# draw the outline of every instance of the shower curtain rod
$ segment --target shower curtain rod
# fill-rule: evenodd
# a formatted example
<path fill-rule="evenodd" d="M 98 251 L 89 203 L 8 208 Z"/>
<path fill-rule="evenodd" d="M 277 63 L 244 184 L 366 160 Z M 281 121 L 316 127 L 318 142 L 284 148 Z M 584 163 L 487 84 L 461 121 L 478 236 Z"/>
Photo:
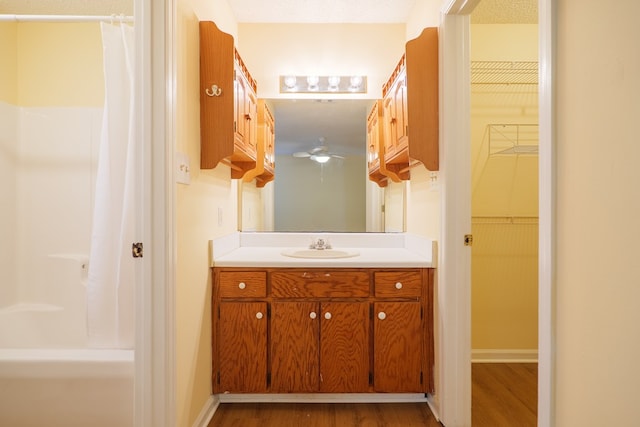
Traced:
<path fill-rule="evenodd" d="M 99 22 L 103 21 L 124 22 L 133 22 L 133 16 L 117 15 L 106 15 L 102 16 L 96 15 L 22 15 L 0 14 L 0 22 Z"/>

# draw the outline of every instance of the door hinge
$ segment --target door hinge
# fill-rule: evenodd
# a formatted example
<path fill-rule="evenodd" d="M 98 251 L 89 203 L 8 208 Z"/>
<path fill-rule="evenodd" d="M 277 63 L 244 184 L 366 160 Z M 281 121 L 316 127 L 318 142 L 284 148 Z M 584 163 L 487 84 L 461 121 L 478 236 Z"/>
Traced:
<path fill-rule="evenodd" d="M 219 385 L 221 381 L 220 373 L 218 370 L 217 375 L 217 384 Z"/>
<path fill-rule="evenodd" d="M 420 384 L 423 384 L 423 373 L 421 370 L 420 375 Z"/>
<path fill-rule="evenodd" d="M 267 373 L 267 386 L 269 387 L 271 384 L 271 373 L 269 373 L 271 372 Z"/>
<path fill-rule="evenodd" d="M 464 239 L 464 245 L 467 246 L 472 246 L 473 242 L 473 235 L 471 234 L 465 234 Z"/>
<path fill-rule="evenodd" d="M 132 257 L 135 258 L 139 258 L 143 257 L 143 243 L 141 242 L 136 242 L 132 243 Z"/>
<path fill-rule="evenodd" d="M 372 385 L 373 383 L 373 374 L 371 371 L 369 374 L 369 385 Z"/>

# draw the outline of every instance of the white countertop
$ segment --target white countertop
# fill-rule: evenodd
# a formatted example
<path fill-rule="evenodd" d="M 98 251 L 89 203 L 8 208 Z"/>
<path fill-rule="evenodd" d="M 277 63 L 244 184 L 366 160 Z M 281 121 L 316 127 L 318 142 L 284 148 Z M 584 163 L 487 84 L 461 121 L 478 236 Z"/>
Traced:
<path fill-rule="evenodd" d="M 403 233 L 253 233 L 239 232 L 211 241 L 211 266 L 220 267 L 251 267 L 360 268 L 435 268 L 435 241 L 419 236 Z M 313 258 L 296 258 L 283 255 L 284 251 L 307 249 L 312 240 L 322 238 L 328 241 L 334 249 L 359 253 L 355 257 L 319 259 Z"/>

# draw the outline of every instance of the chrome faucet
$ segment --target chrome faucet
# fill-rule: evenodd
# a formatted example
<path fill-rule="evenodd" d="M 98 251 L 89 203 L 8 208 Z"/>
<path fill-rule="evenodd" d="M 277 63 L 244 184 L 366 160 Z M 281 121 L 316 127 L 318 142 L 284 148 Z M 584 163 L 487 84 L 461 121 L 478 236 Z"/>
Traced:
<path fill-rule="evenodd" d="M 331 249 L 331 247 L 330 243 L 326 240 L 322 238 L 319 238 L 315 240 L 310 244 L 309 249 L 314 249 L 318 250 Z"/>

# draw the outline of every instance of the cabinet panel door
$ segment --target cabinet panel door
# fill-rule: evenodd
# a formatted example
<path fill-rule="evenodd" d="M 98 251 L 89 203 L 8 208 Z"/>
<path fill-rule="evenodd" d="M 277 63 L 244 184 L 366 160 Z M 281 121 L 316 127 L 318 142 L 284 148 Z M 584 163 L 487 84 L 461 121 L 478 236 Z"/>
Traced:
<path fill-rule="evenodd" d="M 318 303 L 312 302 L 274 302 L 272 306 L 271 327 L 271 362 L 272 368 L 271 375 L 272 381 L 271 386 L 272 392 L 313 392 L 318 390 L 319 376 L 319 351 L 318 346 L 319 322 Z"/>
<path fill-rule="evenodd" d="M 421 302 L 379 302 L 374 304 L 374 390 L 381 392 L 419 392 L 426 391 L 423 385 L 421 368 L 422 364 L 422 353 Z"/>
<path fill-rule="evenodd" d="M 235 392 L 263 392 L 267 390 L 267 302 L 220 302 L 219 331 L 219 375 L 218 392 L 230 391 Z"/>
<path fill-rule="evenodd" d="M 235 137 L 237 141 L 244 143 L 246 122 L 245 115 L 246 109 L 247 87 L 245 82 L 240 72 L 236 70 L 236 75 L 234 83 L 235 96 L 234 100 L 235 128 Z"/>
<path fill-rule="evenodd" d="M 389 158 L 395 154 L 395 149 L 397 138 L 397 120 L 395 116 L 395 101 L 392 92 L 384 99 L 383 105 L 384 111 L 384 153 L 385 159 Z"/>
<path fill-rule="evenodd" d="M 407 135 L 407 109 L 406 78 L 403 74 L 398 80 L 394 89 L 394 103 L 396 123 L 396 148 L 402 145 L 406 145 L 406 141 L 402 138 Z"/>
<path fill-rule="evenodd" d="M 320 359 L 320 392 L 367 392 L 369 385 L 369 302 L 331 302 L 322 304 L 321 316 L 320 343 L 321 354 Z"/>

